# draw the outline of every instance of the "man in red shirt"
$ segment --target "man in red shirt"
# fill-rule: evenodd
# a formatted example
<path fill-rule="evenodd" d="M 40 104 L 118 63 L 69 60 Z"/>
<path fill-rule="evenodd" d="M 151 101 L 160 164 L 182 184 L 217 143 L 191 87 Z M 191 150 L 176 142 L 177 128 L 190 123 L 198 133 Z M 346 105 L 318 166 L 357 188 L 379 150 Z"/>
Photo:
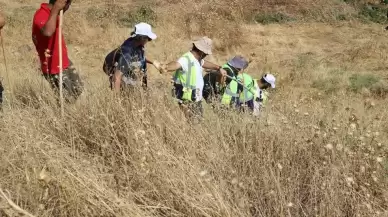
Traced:
<path fill-rule="evenodd" d="M 62 9 L 65 13 L 68 10 L 71 4 L 71 0 L 50 0 L 49 3 L 42 3 L 40 8 L 35 13 L 32 28 L 32 39 L 40 59 L 43 76 L 48 80 L 54 90 L 59 91 L 59 43 L 58 38 L 59 30 L 58 32 L 59 24 L 59 14 Z M 62 58 L 63 80 L 63 84 L 64 96 L 68 102 L 70 98 L 77 99 L 83 90 L 83 84 L 79 76 L 68 57 L 67 49 L 63 34 L 62 35 Z"/>

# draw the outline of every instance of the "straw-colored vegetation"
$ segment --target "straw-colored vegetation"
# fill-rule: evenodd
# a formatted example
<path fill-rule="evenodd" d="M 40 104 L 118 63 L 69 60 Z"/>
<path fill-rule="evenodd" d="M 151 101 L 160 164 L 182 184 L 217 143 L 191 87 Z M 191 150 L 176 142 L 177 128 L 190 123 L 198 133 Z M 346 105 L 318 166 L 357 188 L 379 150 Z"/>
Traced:
<path fill-rule="evenodd" d="M 31 39 L 31 26 L 33 13 L 39 6 L 38 0 L 22 1 L 0 0 L 0 6 L 8 22 L 3 32 L 8 69 L 7 74 L 1 59 L 1 74 L 6 91 L 6 100 L 0 120 L 0 190 L 0 216 L 17 217 L 18 208 L 35 216 L 214 216 L 220 217 L 253 216 L 388 216 L 388 112 L 387 85 L 388 48 L 383 9 L 360 5 L 357 1 L 242 0 L 179 1 L 175 0 L 136 1 L 116 0 L 75 0 L 73 6 L 65 15 L 64 33 L 71 59 L 77 67 L 85 83 L 86 91 L 75 105 L 66 105 L 66 115 L 63 119 L 46 82 L 39 74 L 39 65 Z M 265 71 L 270 71 L 277 76 L 277 88 L 270 93 L 270 101 L 259 120 L 243 115 L 217 113 L 206 105 L 204 123 L 190 126 L 170 97 L 169 75 L 160 75 L 150 66 L 150 88 L 146 93 L 139 90 L 119 100 L 110 92 L 107 78 L 102 71 L 102 60 L 109 51 L 120 44 L 129 34 L 133 24 L 140 21 L 150 22 L 159 38 L 147 45 L 147 56 L 164 62 L 174 60 L 190 48 L 190 40 L 198 36 L 206 35 L 215 40 L 215 52 L 209 59 L 221 64 L 233 55 L 256 53 L 256 58 L 247 71 L 257 77 Z"/>

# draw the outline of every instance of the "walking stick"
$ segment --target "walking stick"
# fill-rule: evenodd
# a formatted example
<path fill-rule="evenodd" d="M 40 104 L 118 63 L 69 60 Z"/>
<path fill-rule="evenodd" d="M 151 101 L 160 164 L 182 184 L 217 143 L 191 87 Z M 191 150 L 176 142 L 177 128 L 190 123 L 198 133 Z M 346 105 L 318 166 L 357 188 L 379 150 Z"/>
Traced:
<path fill-rule="evenodd" d="M 63 15 L 63 10 L 60 11 L 59 24 L 58 40 L 59 48 L 59 85 L 60 97 L 61 115 L 63 118 L 64 114 L 64 110 L 63 91 L 63 74 L 62 55 L 62 33 Z"/>

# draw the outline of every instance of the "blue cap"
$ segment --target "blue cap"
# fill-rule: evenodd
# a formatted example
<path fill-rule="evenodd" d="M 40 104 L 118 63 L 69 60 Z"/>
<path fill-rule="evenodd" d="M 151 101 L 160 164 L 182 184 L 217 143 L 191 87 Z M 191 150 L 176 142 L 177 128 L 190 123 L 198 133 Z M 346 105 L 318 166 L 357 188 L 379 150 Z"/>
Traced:
<path fill-rule="evenodd" d="M 247 60 L 244 57 L 240 56 L 236 56 L 234 57 L 228 61 L 228 64 L 233 67 L 237 69 L 245 69 L 248 65 L 249 64 Z"/>

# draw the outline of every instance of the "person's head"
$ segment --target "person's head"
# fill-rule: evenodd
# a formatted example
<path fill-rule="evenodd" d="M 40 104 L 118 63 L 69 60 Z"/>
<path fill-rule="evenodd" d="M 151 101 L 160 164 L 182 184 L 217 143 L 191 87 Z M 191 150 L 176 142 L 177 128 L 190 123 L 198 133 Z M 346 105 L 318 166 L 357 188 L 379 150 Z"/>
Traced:
<path fill-rule="evenodd" d="M 276 78 L 275 79 L 274 75 L 266 73 L 266 75 L 265 73 L 259 81 L 258 84 L 260 89 L 262 89 L 275 88 L 275 84 Z"/>
<path fill-rule="evenodd" d="M 153 40 L 157 38 L 156 34 L 152 32 L 152 29 L 150 25 L 146 23 L 138 23 L 140 24 L 136 24 L 134 29 L 131 33 L 131 36 L 130 36 L 134 41 L 138 42 L 139 45 L 144 46 L 149 41 Z"/>
<path fill-rule="evenodd" d="M 201 38 L 200 39 L 193 42 L 193 44 L 192 51 L 198 54 L 199 58 L 200 59 L 204 59 L 207 55 L 211 55 L 212 53 L 212 40 L 206 36 Z"/>
<path fill-rule="evenodd" d="M 245 58 L 239 55 L 237 55 L 228 61 L 227 63 L 233 70 L 235 74 L 241 71 L 242 71 L 248 67 L 249 63 Z"/>
<path fill-rule="evenodd" d="M 69 8 L 72 2 L 72 0 L 67 0 L 66 5 L 63 9 L 63 12 L 66 12 Z M 49 0 L 49 4 L 54 5 L 57 0 Z"/>

